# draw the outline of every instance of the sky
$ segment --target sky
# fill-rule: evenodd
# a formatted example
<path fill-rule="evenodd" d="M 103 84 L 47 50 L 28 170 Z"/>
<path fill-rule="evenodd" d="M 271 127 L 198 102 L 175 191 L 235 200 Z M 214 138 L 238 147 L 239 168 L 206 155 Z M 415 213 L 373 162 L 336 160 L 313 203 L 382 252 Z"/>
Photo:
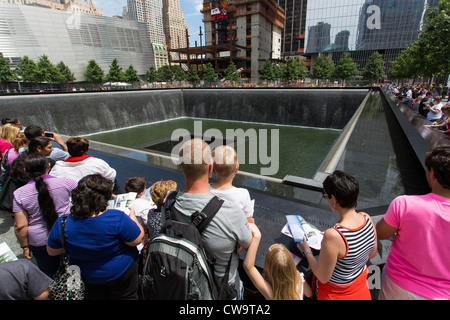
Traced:
<path fill-rule="evenodd" d="M 190 46 L 194 46 L 196 40 L 199 47 L 200 44 L 199 31 L 200 25 L 204 34 L 204 25 L 202 21 L 203 16 L 200 10 L 202 7 L 203 0 L 180 0 L 180 7 L 186 20 L 189 29 L 190 39 Z M 115 15 L 122 16 L 123 7 L 127 5 L 127 0 L 93 0 L 94 6 L 98 9 L 103 9 L 103 14 L 106 16 L 113 16 Z M 202 43 L 205 43 L 203 35 Z"/>

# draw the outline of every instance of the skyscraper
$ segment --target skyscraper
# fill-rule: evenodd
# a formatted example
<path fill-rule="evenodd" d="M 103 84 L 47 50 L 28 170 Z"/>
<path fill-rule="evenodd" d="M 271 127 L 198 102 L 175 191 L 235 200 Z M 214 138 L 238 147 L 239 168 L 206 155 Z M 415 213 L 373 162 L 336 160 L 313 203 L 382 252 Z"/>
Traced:
<path fill-rule="evenodd" d="M 128 0 L 129 17 L 131 21 L 132 20 L 144 22 L 147 24 L 147 28 L 150 36 L 151 43 L 155 43 L 159 44 L 166 43 L 166 37 L 164 32 L 163 17 L 163 0 Z"/>
<path fill-rule="evenodd" d="M 166 43 L 171 49 L 178 48 L 182 48 L 187 47 L 187 40 L 186 31 L 188 28 L 183 13 L 180 9 L 180 0 L 163 0 L 163 19 L 164 31 L 166 39 Z"/>
<path fill-rule="evenodd" d="M 283 31 L 282 32 L 282 55 L 286 57 L 293 56 L 297 56 L 304 52 L 305 44 L 305 32 L 306 18 L 307 6 L 308 0 L 276 0 L 279 6 L 283 8 L 286 19 Z"/>

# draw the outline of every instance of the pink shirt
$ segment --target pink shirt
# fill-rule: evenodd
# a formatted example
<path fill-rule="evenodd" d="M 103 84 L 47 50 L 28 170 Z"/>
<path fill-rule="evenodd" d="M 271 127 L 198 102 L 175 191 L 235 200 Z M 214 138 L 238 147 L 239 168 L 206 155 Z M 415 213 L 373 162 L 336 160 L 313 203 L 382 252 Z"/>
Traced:
<path fill-rule="evenodd" d="M 0 137 L 0 161 L 3 157 L 3 155 L 7 149 L 13 148 L 13 145 L 4 139 L 1 139 Z"/>
<path fill-rule="evenodd" d="M 385 267 L 387 276 L 395 283 L 403 289 L 428 299 L 450 299 L 450 243 L 449 239 L 450 225 L 450 199 L 432 193 L 421 196 L 399 196 L 391 204 L 384 218 L 387 223 L 398 230 L 393 242 Z"/>
<path fill-rule="evenodd" d="M 14 191 L 13 212 L 26 211 L 28 216 L 28 238 L 30 246 L 45 246 L 47 242 L 48 232 L 45 221 L 40 211 L 38 200 L 38 193 L 36 189 L 34 180 L 30 180 L 27 184 Z M 70 213 L 70 205 L 71 191 L 77 186 L 77 182 L 67 178 L 56 178 L 49 175 L 44 175 L 43 177 L 54 203 L 56 211 L 59 216 Z"/>

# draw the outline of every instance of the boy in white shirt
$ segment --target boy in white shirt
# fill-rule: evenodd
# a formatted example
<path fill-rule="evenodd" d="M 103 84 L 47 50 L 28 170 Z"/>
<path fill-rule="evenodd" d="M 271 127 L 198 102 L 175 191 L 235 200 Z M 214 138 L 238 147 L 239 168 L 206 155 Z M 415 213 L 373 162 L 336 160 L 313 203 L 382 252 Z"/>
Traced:
<path fill-rule="evenodd" d="M 137 194 L 136 198 L 131 205 L 135 211 L 136 218 L 143 228 L 146 229 L 147 225 L 147 219 L 149 210 L 156 208 L 156 206 L 151 198 L 143 197 L 146 192 L 146 179 L 143 177 L 136 176 L 138 177 L 131 177 L 126 180 L 124 188 L 126 193 L 132 192 L 136 192 Z M 137 246 L 139 252 L 143 248 L 143 242 Z"/>
<path fill-rule="evenodd" d="M 254 207 L 254 200 L 251 200 L 250 195 L 247 189 L 234 187 L 232 184 L 234 177 L 238 171 L 239 165 L 236 151 L 231 147 L 227 145 L 217 147 L 212 151 L 213 161 L 213 171 L 216 175 L 217 181 L 215 184 L 210 184 L 209 189 L 212 194 L 222 199 L 231 201 L 235 203 L 243 210 L 246 215 L 248 222 L 254 223 L 253 215 Z"/>

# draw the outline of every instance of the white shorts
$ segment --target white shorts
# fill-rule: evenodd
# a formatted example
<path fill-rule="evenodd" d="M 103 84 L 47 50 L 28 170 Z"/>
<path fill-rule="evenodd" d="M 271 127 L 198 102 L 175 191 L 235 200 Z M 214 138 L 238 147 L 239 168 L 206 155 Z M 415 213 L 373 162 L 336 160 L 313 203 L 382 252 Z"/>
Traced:
<path fill-rule="evenodd" d="M 378 300 L 429 300 L 425 298 L 412 293 L 405 290 L 396 284 L 385 274 L 385 270 L 383 270 L 381 280 L 381 288 L 379 293 Z"/>

